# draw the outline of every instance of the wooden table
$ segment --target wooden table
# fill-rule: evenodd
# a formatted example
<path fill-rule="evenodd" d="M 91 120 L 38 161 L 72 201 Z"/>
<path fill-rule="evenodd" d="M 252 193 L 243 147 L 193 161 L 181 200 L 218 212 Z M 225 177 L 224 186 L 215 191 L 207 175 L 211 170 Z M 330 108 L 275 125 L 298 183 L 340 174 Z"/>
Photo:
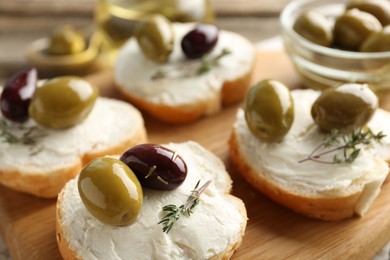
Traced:
<path fill-rule="evenodd" d="M 10 1 L 0 0 L 0 84 L 3 84 L 8 77 L 21 68 L 29 66 L 25 58 L 24 50 L 27 44 L 34 40 L 48 35 L 55 27 L 65 24 L 71 24 L 77 27 L 87 26 L 93 23 L 93 11 L 95 0 L 16 0 Z M 289 0 L 275 0 L 271 1 L 257 0 L 213 0 L 217 16 L 217 25 L 221 28 L 238 32 L 254 42 L 260 41 L 279 34 L 279 25 L 278 16 L 281 10 Z M 288 211 L 280 207 L 255 192 L 246 184 L 241 182 L 235 192 L 249 200 L 256 198 L 268 205 L 283 214 Z M 220 146 L 212 147 L 207 147 L 211 142 L 205 142 L 205 146 L 213 151 L 219 156 L 226 159 L 226 150 L 221 150 Z M 43 201 L 39 203 L 32 199 L 33 203 L 37 203 L 42 206 L 42 211 L 52 211 L 53 207 L 46 207 L 53 201 Z M 207 119 L 188 128 L 195 132 L 212 119 Z M 156 139 L 156 131 L 152 130 L 150 134 L 155 140 L 168 142 L 172 140 L 160 136 Z M 1 187 L 0 188 L 6 198 L 15 198 L 13 192 Z M 31 235 L 26 223 L 19 223 L 17 229 L 26 229 L 25 237 Z M 15 216 L 22 216 L 27 213 L 25 208 L 15 209 Z M 173 141 L 184 141 L 190 136 L 188 132 L 178 135 L 179 140 Z M 233 107 L 223 113 L 219 117 L 223 118 L 238 107 Z M 21 202 L 16 201 L 15 207 L 21 203 L 26 203 L 26 195 L 20 195 Z M 247 243 L 244 243 L 243 247 L 235 256 L 239 258 L 245 250 Z M 165 126 L 157 124 L 160 133 L 169 130 Z M 240 186 L 245 187 L 241 190 L 250 190 L 250 195 L 238 192 Z M 308 220 L 308 226 L 313 227 L 317 225 L 316 221 Z M 289 228 L 287 222 L 278 227 L 278 232 L 282 232 L 281 227 Z M 39 214 L 47 213 L 38 211 L 31 217 L 39 219 Z M 230 116 L 228 121 L 224 121 L 226 126 L 232 124 Z M 293 219 L 301 220 L 302 216 L 294 216 Z M 274 77 L 284 77 L 281 72 Z M 273 214 L 264 214 L 265 219 Z M 333 245 L 329 243 L 329 250 L 331 250 Z M 33 245 L 24 244 L 27 248 Z M 22 256 L 15 254 L 16 259 Z M 250 209 L 249 213 L 253 213 L 254 209 Z M 148 124 L 148 128 L 155 129 Z M 240 178 L 232 176 L 239 181 Z M 223 137 L 228 137 L 226 132 Z M 229 168 L 229 162 L 225 161 Z"/>

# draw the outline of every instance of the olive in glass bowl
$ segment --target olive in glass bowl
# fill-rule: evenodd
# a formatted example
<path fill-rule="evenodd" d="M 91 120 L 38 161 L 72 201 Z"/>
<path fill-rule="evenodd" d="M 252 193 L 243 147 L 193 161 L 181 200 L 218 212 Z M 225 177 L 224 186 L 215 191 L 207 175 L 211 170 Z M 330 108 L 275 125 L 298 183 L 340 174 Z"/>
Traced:
<path fill-rule="evenodd" d="M 304 37 L 294 29 L 294 25 L 301 15 L 310 10 L 318 12 L 331 22 L 334 26 L 336 20 L 346 12 L 350 0 L 296 0 L 290 2 L 283 10 L 280 17 L 282 37 L 286 51 L 294 64 L 302 82 L 305 87 L 323 90 L 329 87 L 334 87 L 344 83 L 366 83 L 376 90 L 390 89 L 390 56 L 390 51 L 366 52 L 345 49 L 344 47 L 333 44 L 329 46 L 323 46 L 313 42 Z"/>

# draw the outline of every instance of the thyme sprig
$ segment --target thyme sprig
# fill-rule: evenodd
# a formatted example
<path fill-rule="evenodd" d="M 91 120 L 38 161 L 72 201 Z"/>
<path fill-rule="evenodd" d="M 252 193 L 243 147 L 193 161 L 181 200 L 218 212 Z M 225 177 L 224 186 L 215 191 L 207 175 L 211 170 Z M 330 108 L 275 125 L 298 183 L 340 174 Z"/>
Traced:
<path fill-rule="evenodd" d="M 211 179 L 204 184 L 198 189 L 199 183 L 200 185 L 200 180 L 199 180 L 192 191 L 188 198 L 186 203 L 178 207 L 176 205 L 170 204 L 163 207 L 162 210 L 168 213 L 157 223 L 163 225 L 163 232 L 168 233 L 172 228 L 174 223 L 179 219 L 181 215 L 188 217 L 193 213 L 193 209 L 198 205 L 200 200 L 199 198 L 200 196 L 211 182 Z"/>
<path fill-rule="evenodd" d="M 201 58 L 200 62 L 193 62 L 181 64 L 178 65 L 169 69 L 164 70 L 160 69 L 155 72 L 151 77 L 152 80 L 160 80 L 166 78 L 184 78 L 204 74 L 210 71 L 214 67 L 218 66 L 221 59 L 231 53 L 230 49 L 224 48 L 219 55 L 213 57 L 209 55 L 205 55 Z"/>
<path fill-rule="evenodd" d="M 386 136 L 381 130 L 379 133 L 375 134 L 368 128 L 360 128 L 348 134 L 343 134 L 336 130 L 332 130 L 330 134 L 325 137 L 324 141 L 311 152 L 308 157 L 299 161 L 299 163 L 310 161 L 327 164 L 332 164 L 351 163 L 359 156 L 361 149 L 361 145 L 370 145 L 372 141 L 379 142 Z M 333 160 L 328 161 L 326 160 L 322 160 L 321 157 L 332 153 L 337 153 L 338 151 L 342 151 L 342 158 L 337 154 L 333 155 Z M 322 148 L 328 149 L 322 152 L 318 152 Z"/>
<path fill-rule="evenodd" d="M 29 127 L 21 125 L 13 126 L 9 125 L 6 120 L 0 118 L 0 138 L 4 142 L 10 144 L 20 144 L 30 146 L 31 148 L 36 145 L 36 139 L 46 135 L 43 133 L 37 133 L 38 127 L 34 126 Z M 41 151 L 41 147 L 32 151 L 31 155 L 35 155 Z M 19 134 L 15 134 L 15 132 L 22 132 Z"/>

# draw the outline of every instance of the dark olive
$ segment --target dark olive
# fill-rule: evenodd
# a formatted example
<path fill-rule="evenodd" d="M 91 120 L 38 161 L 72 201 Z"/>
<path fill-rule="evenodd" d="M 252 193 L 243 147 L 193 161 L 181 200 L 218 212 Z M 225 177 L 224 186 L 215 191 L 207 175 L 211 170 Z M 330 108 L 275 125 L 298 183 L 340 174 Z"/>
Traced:
<path fill-rule="evenodd" d="M 350 1 L 347 5 L 347 9 L 351 9 L 355 8 L 360 10 L 371 14 L 377 18 L 381 23 L 384 27 L 385 26 L 390 24 L 390 2 L 387 0 L 352 0 L 354 1 Z"/>
<path fill-rule="evenodd" d="M 342 133 L 347 133 L 366 125 L 373 115 L 378 105 L 378 98 L 368 86 L 367 84 L 362 84 L 348 83 L 337 87 L 325 89 L 312 106 L 311 113 L 314 122 L 324 131 L 329 132 L 335 129 Z"/>
<path fill-rule="evenodd" d="M 371 34 L 363 43 L 360 48 L 361 53 L 362 52 L 381 52 L 390 51 L 390 25 L 385 27 L 384 27 L 382 31 L 375 33 Z"/>
<path fill-rule="evenodd" d="M 332 45 L 333 40 L 333 36 L 332 32 L 333 28 L 331 23 L 325 16 L 318 12 L 313 10 L 309 10 L 301 14 L 298 18 L 294 24 L 293 29 L 300 35 L 310 41 L 317 44 L 328 47 Z"/>
<path fill-rule="evenodd" d="M 199 58 L 203 56 L 209 52 L 216 46 L 218 39 L 219 30 L 215 25 L 211 24 L 198 24 L 194 29 L 190 31 L 182 38 L 181 45 L 182 50 L 186 57 L 190 59 L 194 59 Z"/>
<path fill-rule="evenodd" d="M 349 50 L 356 51 L 360 48 L 361 44 L 366 40 L 369 35 L 375 32 L 379 32 L 382 28 L 382 26 L 376 17 L 370 14 L 365 12 L 360 11 L 357 9 L 353 9 L 347 11 L 342 15 L 337 18 L 334 27 L 334 42 L 336 46 L 340 48 Z"/>
<path fill-rule="evenodd" d="M 41 125 L 51 128 L 64 128 L 73 126 L 83 121 L 90 112 L 98 95 L 98 89 L 88 82 L 78 77 L 65 76 L 61 77 L 55 78 L 46 82 L 40 87 L 36 91 L 31 101 L 29 108 L 29 113 L 31 117 Z"/>
<path fill-rule="evenodd" d="M 281 141 L 289 130 L 293 122 L 294 116 L 294 105 L 292 97 L 288 88 L 283 84 L 274 80 L 263 80 L 251 88 L 247 94 L 245 104 L 245 118 L 250 131 L 258 138 L 263 141 L 270 142 Z"/>
<path fill-rule="evenodd" d="M 86 45 L 84 37 L 71 26 L 65 26 L 54 31 L 50 37 L 49 45 L 47 49 L 47 53 L 51 55 L 66 55 L 79 53 L 85 50 L 85 45 Z"/>
<path fill-rule="evenodd" d="M 139 46 L 145 56 L 154 61 L 162 63 L 166 62 L 169 56 L 173 49 L 174 43 L 174 37 L 172 25 L 168 19 L 160 15 L 154 15 L 137 23 L 135 30 L 135 36 Z"/>
<path fill-rule="evenodd" d="M 136 175 L 143 186 L 163 190 L 171 190 L 175 189 L 183 183 L 187 175 L 187 167 L 185 161 L 175 152 L 158 144 L 142 144 L 131 148 L 124 153 L 120 158 L 120 160 L 130 167 Z"/>
<path fill-rule="evenodd" d="M 37 71 L 34 67 L 30 69 L 24 70 L 17 73 L 13 76 L 6 82 L 0 98 L 0 108 L 2 113 L 4 117 L 10 120 L 18 122 L 23 122 L 27 120 L 29 116 L 28 109 L 31 99 L 34 94 L 36 90 L 38 76 L 37 75 Z"/>
<path fill-rule="evenodd" d="M 143 201 L 143 192 L 140 184 L 137 178 L 129 167 L 121 161 L 113 158 L 103 157 L 94 160 L 84 167 L 79 176 L 78 181 L 78 188 L 80 196 L 85 206 L 90 213 L 103 223 L 119 226 L 129 225 L 137 219 L 141 212 Z"/>

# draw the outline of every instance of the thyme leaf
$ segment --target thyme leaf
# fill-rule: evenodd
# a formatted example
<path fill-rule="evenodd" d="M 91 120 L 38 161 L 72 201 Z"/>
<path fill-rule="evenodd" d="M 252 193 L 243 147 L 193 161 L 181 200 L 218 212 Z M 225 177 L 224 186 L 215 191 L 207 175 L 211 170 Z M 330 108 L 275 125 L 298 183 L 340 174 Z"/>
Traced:
<path fill-rule="evenodd" d="M 375 135 L 369 128 L 360 128 L 348 134 L 340 134 L 337 130 L 333 129 L 330 134 L 325 137 L 324 141 L 320 144 L 310 153 L 308 157 L 299 161 L 299 163 L 310 161 L 327 164 L 331 164 L 352 163 L 360 154 L 362 145 L 367 146 L 371 144 L 373 140 L 374 141 L 379 143 L 386 135 L 381 131 Z M 336 153 L 333 157 L 333 160 L 330 161 L 322 160 L 321 157 L 328 154 L 335 153 L 340 152 L 338 151 L 342 151 L 342 156 Z M 322 152 L 317 152 L 322 148 L 326 150 Z"/>
<path fill-rule="evenodd" d="M 163 225 L 163 232 L 168 233 L 172 228 L 174 223 L 179 219 L 181 215 L 188 217 L 192 214 L 195 207 L 199 204 L 200 200 L 199 198 L 200 196 L 211 182 L 211 179 L 204 184 L 198 189 L 199 183 L 200 185 L 200 180 L 199 180 L 192 191 L 188 198 L 186 203 L 179 206 L 179 207 L 175 205 L 171 204 L 165 206 L 161 209 L 167 214 L 157 223 Z"/>
<path fill-rule="evenodd" d="M 45 135 L 46 134 L 38 134 L 37 132 L 38 128 L 34 126 L 30 127 L 28 127 L 20 125 L 16 127 L 8 124 L 7 121 L 2 118 L 0 118 L 0 139 L 4 142 L 10 144 L 20 144 L 30 146 L 30 149 L 31 148 L 36 145 L 36 139 Z M 43 149 L 39 148 L 32 151 L 31 155 L 34 155 L 38 153 Z M 21 130 L 21 134 L 15 134 L 15 132 L 20 132 Z M 19 130 L 17 131 L 14 130 Z"/>
<path fill-rule="evenodd" d="M 169 69 L 158 69 L 155 73 L 151 75 L 151 80 L 160 80 L 166 78 L 182 78 L 205 74 L 215 67 L 219 66 L 219 61 L 224 57 L 232 53 L 228 48 L 224 48 L 219 55 L 213 57 L 209 55 L 205 55 L 201 58 L 200 62 L 193 63 L 195 62 L 180 64 L 176 66 Z"/>
<path fill-rule="evenodd" d="M 228 49 L 224 48 L 220 54 L 213 58 L 210 58 L 212 57 L 206 55 L 202 57 L 201 64 L 202 65 L 198 68 L 197 73 L 199 75 L 206 73 L 211 70 L 211 68 L 219 65 L 219 60 L 225 56 L 231 54 L 231 51 Z"/>

